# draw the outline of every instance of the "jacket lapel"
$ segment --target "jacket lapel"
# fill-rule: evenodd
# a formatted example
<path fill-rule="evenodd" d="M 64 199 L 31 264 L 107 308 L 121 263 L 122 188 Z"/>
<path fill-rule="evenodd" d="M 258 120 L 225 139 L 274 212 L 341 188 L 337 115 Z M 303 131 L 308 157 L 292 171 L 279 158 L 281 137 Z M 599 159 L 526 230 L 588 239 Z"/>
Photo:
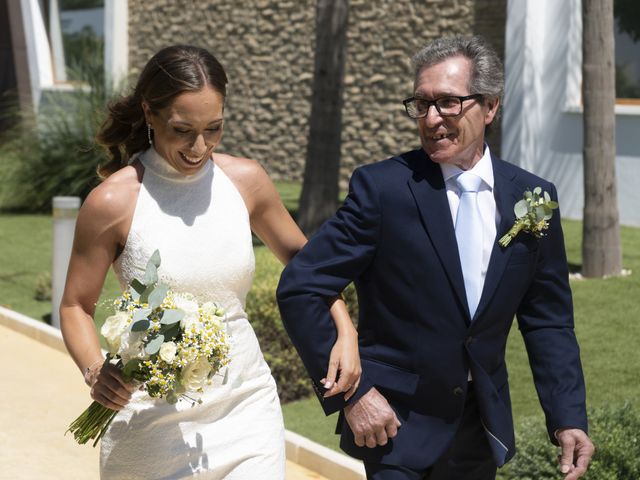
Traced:
<path fill-rule="evenodd" d="M 405 159 L 414 173 L 408 181 L 408 185 L 413 195 L 425 229 L 431 241 L 456 295 L 468 313 L 465 290 L 456 239 L 444 182 L 441 170 L 437 164 L 429 159 L 422 149 L 411 152 Z"/>
<path fill-rule="evenodd" d="M 514 205 L 522 196 L 522 192 L 517 191 L 517 185 L 513 182 L 515 174 L 507 171 L 500 160 L 492 155 L 492 162 L 494 174 L 494 195 L 496 203 L 496 208 L 500 215 L 500 222 L 498 226 L 494 243 L 484 284 L 482 295 L 474 318 L 478 317 L 486 307 L 494 294 L 506 267 L 512 251 L 511 247 L 503 248 L 499 246 L 498 241 L 511 227 L 515 221 Z"/>

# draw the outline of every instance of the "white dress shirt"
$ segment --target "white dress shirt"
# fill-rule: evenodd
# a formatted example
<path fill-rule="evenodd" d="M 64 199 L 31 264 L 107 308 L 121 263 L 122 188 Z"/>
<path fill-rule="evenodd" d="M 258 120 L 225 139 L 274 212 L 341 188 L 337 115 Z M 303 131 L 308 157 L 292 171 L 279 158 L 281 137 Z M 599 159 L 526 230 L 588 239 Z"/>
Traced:
<path fill-rule="evenodd" d="M 480 177 L 483 181 L 477 196 L 478 207 L 480 211 L 482 223 L 482 256 L 481 279 L 480 283 L 483 287 L 492 250 L 496 241 L 497 225 L 499 221 L 499 213 L 497 212 L 494 194 L 494 180 L 492 164 L 489 148 L 486 144 L 483 156 L 470 171 Z M 453 222 L 455 226 L 460 197 L 460 192 L 456 182 L 456 177 L 463 172 L 458 166 L 447 164 L 440 164 L 447 191 L 447 197 Z"/>
<path fill-rule="evenodd" d="M 492 164 L 489 148 L 485 143 L 483 156 L 470 171 L 480 177 L 483 181 L 477 196 L 478 207 L 480 211 L 482 223 L 482 260 L 480 284 L 483 288 L 493 247 L 496 241 L 497 226 L 500 220 L 500 216 L 496 206 L 494 194 L 494 180 Z M 456 177 L 464 171 L 455 165 L 445 164 L 440 164 L 447 191 L 447 197 L 454 226 L 456 222 L 457 214 L 461 193 L 456 182 Z M 468 375 L 468 381 L 472 381 L 472 376 L 469 370 Z"/>

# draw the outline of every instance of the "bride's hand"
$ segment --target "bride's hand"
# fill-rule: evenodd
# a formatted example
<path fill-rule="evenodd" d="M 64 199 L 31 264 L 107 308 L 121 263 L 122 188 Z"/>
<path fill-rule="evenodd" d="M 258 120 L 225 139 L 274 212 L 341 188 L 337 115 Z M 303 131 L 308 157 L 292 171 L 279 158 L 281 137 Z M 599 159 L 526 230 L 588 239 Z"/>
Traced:
<path fill-rule="evenodd" d="M 330 397 L 345 391 L 345 400 L 348 400 L 356 391 L 360 380 L 361 368 L 358 345 L 357 334 L 341 334 L 338 337 L 331 351 L 328 371 L 326 377 L 321 381 L 327 390 L 323 397 Z M 337 383 L 336 380 L 339 371 L 339 377 Z"/>
<path fill-rule="evenodd" d="M 123 378 L 119 369 L 108 362 L 106 362 L 96 368 L 95 372 L 90 372 L 88 382 L 91 388 L 90 394 L 93 399 L 104 406 L 113 410 L 120 410 L 124 408 L 129 401 L 133 392 L 137 389 L 133 383 L 127 383 Z"/>

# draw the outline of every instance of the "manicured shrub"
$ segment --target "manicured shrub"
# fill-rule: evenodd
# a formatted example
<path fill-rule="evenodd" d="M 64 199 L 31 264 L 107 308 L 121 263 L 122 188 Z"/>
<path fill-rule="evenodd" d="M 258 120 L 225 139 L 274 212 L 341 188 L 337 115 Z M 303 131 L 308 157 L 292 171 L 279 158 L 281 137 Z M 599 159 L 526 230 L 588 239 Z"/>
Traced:
<path fill-rule="evenodd" d="M 267 363 L 270 367 L 277 384 L 281 401 L 285 403 L 312 395 L 313 391 L 309 377 L 282 323 L 279 312 L 275 295 L 276 288 L 279 275 L 263 275 L 254 284 L 247 298 L 246 306 L 248 317 L 258 337 L 263 354 Z M 352 315 L 357 312 L 357 306 L 355 300 L 355 289 L 351 286 L 345 291 L 344 296 Z"/>
<path fill-rule="evenodd" d="M 640 479 L 640 413 L 630 402 L 623 405 L 597 408 L 589 412 L 590 436 L 596 447 L 596 452 L 584 480 L 631 480 Z M 498 479 L 539 480 L 556 480 L 563 477 L 559 473 L 557 457 L 560 451 L 558 447 L 551 445 L 541 420 L 537 418 L 524 420 L 518 428 L 516 457 L 499 472 Z"/>

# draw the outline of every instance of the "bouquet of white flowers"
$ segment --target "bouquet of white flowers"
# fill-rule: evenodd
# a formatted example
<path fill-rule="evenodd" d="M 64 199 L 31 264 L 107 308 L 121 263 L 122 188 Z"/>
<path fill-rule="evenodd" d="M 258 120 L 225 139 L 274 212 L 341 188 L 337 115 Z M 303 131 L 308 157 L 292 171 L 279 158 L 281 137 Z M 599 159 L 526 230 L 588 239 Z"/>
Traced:
<path fill-rule="evenodd" d="M 163 398 L 170 403 L 175 403 L 181 398 L 189 401 L 193 404 L 202 402 L 193 398 L 194 393 L 201 392 L 215 374 L 229 363 L 229 347 L 227 335 L 223 322 L 225 312 L 211 301 L 200 305 L 191 294 L 173 292 L 165 285 L 158 282 L 159 252 L 155 251 L 147 265 L 143 281 L 134 278 L 127 288 L 114 302 L 115 314 L 107 318 L 100 331 L 108 346 L 107 361 L 115 363 L 127 381 L 137 381 L 150 397 Z M 94 439 L 94 447 L 104 434 L 117 412 L 94 401 L 68 428 L 78 443 L 84 444 L 90 439 Z"/>

